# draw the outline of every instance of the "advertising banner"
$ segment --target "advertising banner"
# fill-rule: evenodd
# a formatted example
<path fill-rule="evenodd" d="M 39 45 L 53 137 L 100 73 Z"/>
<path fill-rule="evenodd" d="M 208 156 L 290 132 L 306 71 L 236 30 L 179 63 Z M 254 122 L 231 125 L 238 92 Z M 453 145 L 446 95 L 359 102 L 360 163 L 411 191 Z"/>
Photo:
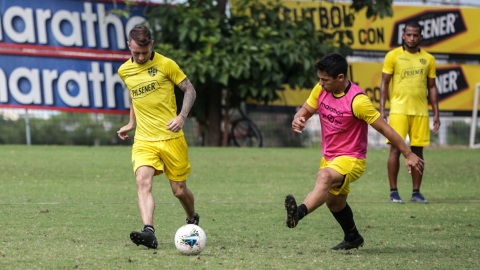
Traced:
<path fill-rule="evenodd" d="M 130 5 L 130 18 L 120 17 L 111 12 L 114 8 L 121 10 L 127 8 L 123 2 L 117 1 L 35 0 L 18 0 L 14 1 L 4 1 L 0 7 L 0 53 L 2 60 L 0 64 L 0 107 L 34 108 L 86 112 L 129 113 L 128 91 L 117 73 L 119 66 L 131 57 L 127 46 L 128 32 L 136 25 L 145 22 L 145 5 Z"/>
<path fill-rule="evenodd" d="M 356 56 L 377 57 L 384 57 L 387 51 L 402 45 L 402 33 L 407 21 L 414 20 L 423 26 L 423 40 L 419 45 L 438 59 L 453 60 L 480 60 L 480 35 L 480 26 L 478 22 L 480 15 L 480 8 L 433 6 L 408 6 L 392 5 L 394 16 L 390 17 L 371 19 L 366 19 L 366 8 L 355 14 L 349 3 L 332 3 L 325 1 L 281 1 L 285 7 L 284 14 L 285 19 L 295 20 L 307 14 L 312 18 L 317 28 L 330 33 L 336 33 L 336 38 L 342 41 L 353 49 Z M 354 19 L 353 24 L 349 23 L 349 19 Z"/>
<path fill-rule="evenodd" d="M 471 116 L 474 102 L 475 85 L 480 82 L 480 66 L 476 65 L 465 65 L 437 65 L 436 74 L 436 84 L 439 96 L 439 107 L 441 116 Z M 379 109 L 380 97 L 380 89 L 383 63 L 350 63 L 349 68 L 348 78 L 363 89 L 372 102 L 375 108 Z M 301 107 L 309 97 L 311 89 L 292 89 L 286 86 L 282 89 L 276 91 L 280 99 L 269 104 L 269 106 L 262 106 L 253 101 L 249 101 L 250 109 L 273 111 L 295 112 L 297 108 Z M 389 109 L 390 103 L 387 98 L 386 109 Z"/>

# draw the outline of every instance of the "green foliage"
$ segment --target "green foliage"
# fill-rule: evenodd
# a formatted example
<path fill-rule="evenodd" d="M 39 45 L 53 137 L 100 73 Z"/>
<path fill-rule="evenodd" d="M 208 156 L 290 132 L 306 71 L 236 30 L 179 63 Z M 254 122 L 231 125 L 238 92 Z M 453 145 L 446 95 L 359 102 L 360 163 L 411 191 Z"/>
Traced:
<path fill-rule="evenodd" d="M 447 133 L 447 144 L 450 145 L 469 145 L 471 128 L 471 125 L 463 121 L 453 121 L 449 126 L 448 124 Z M 480 137 L 480 130 L 477 126 L 476 131 L 475 138 L 478 140 Z"/>
<path fill-rule="evenodd" d="M 52 116 L 46 119 L 40 118 L 30 117 L 31 144 L 64 145 L 128 145 L 132 143 L 129 140 L 123 141 L 118 138 L 116 131 L 128 121 L 128 115 L 114 115 L 102 114 L 100 119 L 97 118 L 99 114 L 69 113 L 62 113 Z M 0 144 L 26 144 L 25 120 L 21 119 L 15 121 L 0 119 Z M 133 137 L 134 133 L 129 135 Z"/>
<path fill-rule="evenodd" d="M 367 9 L 366 14 L 367 18 L 368 18 L 380 16 L 380 18 L 391 17 L 393 16 L 393 10 L 391 6 L 393 1 L 394 0 L 353 0 L 351 7 L 355 9 L 357 12 L 365 8 Z"/>
<path fill-rule="evenodd" d="M 322 32 L 317 32 L 311 18 L 306 17 L 295 22 L 282 19 L 282 2 L 261 2 L 257 0 L 238 0 L 235 11 L 231 10 L 228 17 L 217 12 L 213 0 L 199 1 L 190 0 L 174 7 L 166 5 L 153 8 L 148 14 L 150 25 L 155 25 L 154 38 L 154 50 L 175 60 L 185 72 L 195 87 L 198 93 L 194 109 L 197 117 L 202 115 L 201 111 L 205 111 L 209 93 L 212 88 L 231 88 L 232 105 L 236 106 L 248 97 L 265 102 L 278 99 L 275 90 L 287 82 L 292 88 L 310 86 L 316 83 L 316 76 L 313 66 L 324 54 L 335 51 L 347 54 L 349 49 L 345 46 L 333 47 L 333 40 L 328 40 Z"/>

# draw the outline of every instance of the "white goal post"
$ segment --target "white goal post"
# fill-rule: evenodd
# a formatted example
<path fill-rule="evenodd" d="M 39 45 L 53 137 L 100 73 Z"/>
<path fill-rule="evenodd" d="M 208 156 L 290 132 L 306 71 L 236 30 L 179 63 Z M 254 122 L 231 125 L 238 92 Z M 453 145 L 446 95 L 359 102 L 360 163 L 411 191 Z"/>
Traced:
<path fill-rule="evenodd" d="M 475 138 L 477 123 L 478 106 L 479 100 L 480 83 L 477 83 L 475 87 L 474 100 L 473 108 L 472 113 L 472 118 L 470 136 L 470 142 L 469 144 L 470 148 L 474 149 L 476 148 L 480 148 L 480 144 L 474 144 L 475 142 Z"/>

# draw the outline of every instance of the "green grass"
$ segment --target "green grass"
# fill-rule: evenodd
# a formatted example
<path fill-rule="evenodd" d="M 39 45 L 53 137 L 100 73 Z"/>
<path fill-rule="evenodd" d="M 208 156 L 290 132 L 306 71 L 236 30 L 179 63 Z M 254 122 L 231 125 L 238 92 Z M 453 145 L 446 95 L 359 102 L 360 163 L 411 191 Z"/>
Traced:
<path fill-rule="evenodd" d="M 187 184 L 195 195 L 197 212 L 201 215 L 201 226 L 207 234 L 207 248 L 198 256 L 183 256 L 175 249 L 173 238 L 177 229 L 184 224 L 185 215 L 181 206 L 172 194 L 167 180 L 163 175 L 155 178 L 153 191 L 156 202 L 155 224 L 160 247 L 156 251 L 134 245 L 128 237 L 131 230 L 140 230 L 142 226 L 136 202 L 136 186 L 130 162 L 130 147 L 102 147 L 26 146 L 2 145 L 0 151 L 0 269 L 275 269 L 480 269 L 480 209 L 480 150 L 460 149 L 426 149 L 425 158 L 427 163 L 422 192 L 431 203 L 426 205 L 408 203 L 400 205 L 388 203 L 389 189 L 386 168 L 387 150 L 369 150 L 366 172 L 361 179 L 352 184 L 349 199 L 359 230 L 366 240 L 365 247 L 355 250 L 334 252 L 329 249 L 342 240 L 342 230 L 324 205 L 303 220 L 296 229 L 285 228 L 284 195 L 291 193 L 301 201 L 313 187 L 321 155 L 320 149 L 281 149 L 189 148 L 192 171 Z M 399 190 L 404 200 L 410 199 L 411 179 L 403 166 L 399 178 Z"/>

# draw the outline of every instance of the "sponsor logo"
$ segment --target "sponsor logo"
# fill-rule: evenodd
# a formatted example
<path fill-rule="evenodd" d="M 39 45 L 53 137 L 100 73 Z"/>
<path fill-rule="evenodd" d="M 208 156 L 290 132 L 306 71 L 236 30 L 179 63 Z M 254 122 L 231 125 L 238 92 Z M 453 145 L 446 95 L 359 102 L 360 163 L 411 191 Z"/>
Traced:
<path fill-rule="evenodd" d="M 140 84 L 136 86 L 131 89 L 132 98 L 134 99 L 141 98 L 145 97 L 158 90 L 160 87 L 159 83 L 156 81 L 149 81 Z"/>
<path fill-rule="evenodd" d="M 148 69 L 148 74 L 152 77 L 154 77 L 157 73 L 157 67 L 153 67 Z"/>
<path fill-rule="evenodd" d="M 331 112 L 336 114 L 338 116 L 343 116 L 343 112 L 340 112 L 336 110 L 338 109 L 328 106 L 330 105 L 325 104 L 322 102 L 321 101 L 320 107 L 321 107 Z"/>
<path fill-rule="evenodd" d="M 328 120 L 330 123 L 338 125 L 342 125 L 342 122 L 339 121 L 335 119 L 335 117 L 330 114 L 328 115 L 322 114 L 322 117 Z"/>
<path fill-rule="evenodd" d="M 329 122 L 333 123 L 335 119 L 330 113 L 327 117 L 328 121 L 331 121 Z"/>
<path fill-rule="evenodd" d="M 412 68 L 404 70 L 403 70 L 401 74 L 402 78 L 412 78 L 424 75 L 424 69 L 422 68 Z"/>
<path fill-rule="evenodd" d="M 462 91 L 467 90 L 469 86 L 466 78 L 461 67 L 455 67 L 451 68 L 444 68 L 436 70 L 437 77 L 435 78 L 439 97 L 439 100 L 442 100 L 457 94 Z"/>
<path fill-rule="evenodd" d="M 426 59 L 421 58 L 420 60 L 419 58 L 420 64 L 421 62 L 424 66 L 426 63 Z"/>
<path fill-rule="evenodd" d="M 403 40 L 402 35 L 404 31 L 405 25 L 409 20 L 417 21 L 423 28 L 422 34 L 423 38 L 419 45 L 422 46 L 431 46 L 467 31 L 461 11 L 458 9 L 453 9 L 450 10 L 425 11 L 413 16 L 395 23 L 394 26 L 392 37 L 390 44 L 391 47 L 397 47 L 403 45 Z"/>

